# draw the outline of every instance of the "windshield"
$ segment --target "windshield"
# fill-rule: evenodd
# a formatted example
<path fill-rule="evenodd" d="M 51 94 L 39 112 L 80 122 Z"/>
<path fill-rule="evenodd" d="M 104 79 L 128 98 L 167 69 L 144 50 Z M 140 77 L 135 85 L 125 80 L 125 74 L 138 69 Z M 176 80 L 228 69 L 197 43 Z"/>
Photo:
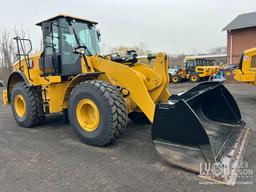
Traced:
<path fill-rule="evenodd" d="M 96 27 L 90 24 L 79 22 L 73 20 L 72 23 L 76 36 L 77 40 L 79 41 L 79 45 L 82 46 L 86 46 L 88 50 L 87 49 L 87 54 L 89 55 L 93 55 L 100 54 L 99 44 L 99 40 L 97 34 L 97 32 Z"/>

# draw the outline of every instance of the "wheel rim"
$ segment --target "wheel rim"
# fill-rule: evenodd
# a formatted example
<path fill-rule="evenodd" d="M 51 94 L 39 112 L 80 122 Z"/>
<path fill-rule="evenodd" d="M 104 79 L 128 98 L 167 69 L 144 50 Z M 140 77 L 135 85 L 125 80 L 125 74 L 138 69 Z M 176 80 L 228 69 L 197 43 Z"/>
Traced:
<path fill-rule="evenodd" d="M 173 79 L 173 82 L 177 82 L 178 80 L 177 76 L 176 78 L 175 76 Z"/>
<path fill-rule="evenodd" d="M 19 94 L 17 94 L 14 99 L 14 103 L 16 114 L 21 118 L 25 115 L 26 111 L 26 103 L 24 98 L 23 95 Z"/>
<path fill-rule="evenodd" d="M 197 77 L 196 76 L 192 76 L 192 81 L 197 81 Z"/>
<path fill-rule="evenodd" d="M 81 127 L 86 131 L 92 131 L 96 130 L 99 124 L 100 120 L 100 114 L 98 108 L 94 102 L 92 100 L 88 99 L 83 99 L 79 101 L 76 108 L 76 113 L 77 119 Z"/>

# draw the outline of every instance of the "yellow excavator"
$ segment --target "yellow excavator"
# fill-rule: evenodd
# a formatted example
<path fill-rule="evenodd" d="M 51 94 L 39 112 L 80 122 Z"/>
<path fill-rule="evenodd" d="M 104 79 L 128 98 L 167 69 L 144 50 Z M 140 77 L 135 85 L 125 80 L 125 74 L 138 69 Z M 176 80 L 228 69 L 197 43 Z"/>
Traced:
<path fill-rule="evenodd" d="M 224 166 L 232 168 L 230 174 L 223 176 L 210 173 L 201 177 L 234 186 L 237 164 L 243 157 L 245 146 L 249 137 L 250 130 L 246 128 L 235 100 L 221 82 L 204 82 L 183 93 L 171 96 L 167 88 L 169 82 L 168 69 L 168 58 L 166 54 L 160 53 L 143 56 L 137 55 L 135 51 L 130 51 L 125 55 L 111 54 L 102 56 L 99 49 L 100 33 L 96 28 L 97 22 L 85 19 L 64 15 L 58 15 L 36 24 L 41 27 L 43 35 L 43 51 L 33 55 L 30 54 L 32 48 L 30 40 L 16 37 L 18 61 L 13 66 L 13 71 L 8 78 L 7 87 L 3 92 L 3 100 L 6 105 L 10 104 L 15 121 L 22 127 L 30 128 L 41 124 L 47 115 L 62 112 L 68 118 L 74 132 L 80 139 L 84 143 L 95 146 L 103 146 L 114 142 L 126 128 L 128 118 L 138 123 L 152 123 L 152 138 L 155 149 L 162 157 L 171 163 L 190 170 L 200 173 L 200 165 L 207 163 L 220 163 Z M 139 63 L 138 60 L 143 58 L 149 60 L 150 65 Z"/>
<path fill-rule="evenodd" d="M 234 70 L 234 79 L 240 82 L 247 83 L 256 86 L 256 48 L 252 48 L 245 51 L 244 52 L 241 56 L 240 61 L 238 65 L 238 68 Z"/>

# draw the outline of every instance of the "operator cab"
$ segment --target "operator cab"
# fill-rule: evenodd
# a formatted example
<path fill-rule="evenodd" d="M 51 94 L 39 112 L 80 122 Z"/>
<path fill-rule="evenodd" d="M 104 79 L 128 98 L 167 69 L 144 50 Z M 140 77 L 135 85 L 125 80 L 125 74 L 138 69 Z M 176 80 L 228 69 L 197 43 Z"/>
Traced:
<path fill-rule="evenodd" d="M 95 26 L 97 22 L 69 16 L 65 15 L 58 15 L 58 16 L 48 19 L 36 24 L 41 27 L 43 34 L 43 52 L 40 59 L 40 69 L 43 73 L 43 76 L 54 75 L 66 76 L 78 74 L 82 72 L 81 63 L 81 58 L 82 54 L 89 56 L 100 54 L 99 43 L 100 39 L 100 35 L 99 31 L 97 31 Z"/>
<path fill-rule="evenodd" d="M 199 58 L 201 59 L 190 59 L 186 60 L 184 66 L 186 70 L 187 68 L 187 71 L 194 72 L 196 67 L 199 66 L 214 66 L 214 62 L 216 61 L 208 59 L 203 59 Z"/>

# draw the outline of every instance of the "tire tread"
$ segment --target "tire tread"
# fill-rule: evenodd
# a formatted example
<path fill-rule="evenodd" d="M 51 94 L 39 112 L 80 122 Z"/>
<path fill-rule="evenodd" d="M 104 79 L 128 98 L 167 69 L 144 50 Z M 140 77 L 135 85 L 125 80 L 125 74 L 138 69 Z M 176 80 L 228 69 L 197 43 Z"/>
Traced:
<path fill-rule="evenodd" d="M 90 87 L 94 89 L 104 98 L 104 102 L 108 103 L 108 108 L 110 109 L 112 117 L 113 117 L 111 122 L 108 122 L 109 125 L 111 125 L 111 129 L 108 133 L 102 140 L 98 140 L 93 142 L 89 142 L 84 139 L 81 135 L 77 134 L 80 139 L 85 143 L 96 146 L 101 146 L 109 144 L 114 142 L 124 131 L 126 127 L 127 123 L 127 110 L 126 108 L 124 99 L 120 92 L 116 87 L 109 83 L 104 81 L 96 80 L 88 80 L 86 81 L 80 82 L 71 92 L 70 96 L 69 103 L 77 92 L 82 89 L 88 87 Z"/>

